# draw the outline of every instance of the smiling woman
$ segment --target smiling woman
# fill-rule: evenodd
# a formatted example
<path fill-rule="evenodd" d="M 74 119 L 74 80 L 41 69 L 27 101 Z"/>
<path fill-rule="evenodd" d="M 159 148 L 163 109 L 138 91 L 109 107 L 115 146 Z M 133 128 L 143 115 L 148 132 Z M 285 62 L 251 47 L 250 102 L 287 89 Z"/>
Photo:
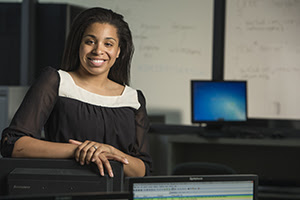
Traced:
<path fill-rule="evenodd" d="M 61 69 L 57 70 L 50 67 L 46 68 L 29 90 L 11 123 L 3 132 L 1 150 L 2 155 L 8 157 L 70 158 L 74 158 L 82 165 L 94 162 L 98 167 L 100 174 L 104 176 L 104 167 L 110 176 L 114 176 L 113 171 L 108 161 L 115 160 L 124 164 L 124 172 L 126 176 L 144 176 L 150 174 L 152 163 L 148 148 L 147 133 L 149 125 L 143 93 L 128 86 L 133 46 L 131 34 L 128 24 L 124 21 L 122 16 L 112 11 L 101 8 L 92 8 L 81 12 L 73 22 L 66 44 Z M 45 130 L 45 140 L 41 140 L 41 129 Z"/>
<path fill-rule="evenodd" d="M 113 26 L 109 24 L 104 24 L 96 22 L 92 24 L 88 27 L 84 33 L 80 46 L 79 53 L 80 64 L 79 69 L 75 71 L 70 73 L 74 80 L 77 85 L 87 90 L 101 95 L 112 96 L 120 95 L 124 91 L 124 86 L 117 83 L 108 79 L 107 79 L 110 69 L 113 65 L 118 57 L 120 53 L 119 41 L 117 33 L 117 29 Z M 87 82 L 94 80 L 88 77 L 92 74 L 97 84 L 89 83 Z M 103 83 L 103 78 L 108 82 Z M 107 87 L 102 87 L 104 83 Z"/>

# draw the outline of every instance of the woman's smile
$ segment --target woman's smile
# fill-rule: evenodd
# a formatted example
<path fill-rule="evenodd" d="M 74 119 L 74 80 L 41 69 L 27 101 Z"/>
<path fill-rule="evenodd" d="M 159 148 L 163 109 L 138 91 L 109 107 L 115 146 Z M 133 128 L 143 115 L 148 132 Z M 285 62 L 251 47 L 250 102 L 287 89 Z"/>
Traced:
<path fill-rule="evenodd" d="M 105 60 L 103 59 L 96 59 L 88 58 L 89 61 L 90 59 L 90 63 L 95 66 L 98 67 L 102 66 L 105 62 Z"/>

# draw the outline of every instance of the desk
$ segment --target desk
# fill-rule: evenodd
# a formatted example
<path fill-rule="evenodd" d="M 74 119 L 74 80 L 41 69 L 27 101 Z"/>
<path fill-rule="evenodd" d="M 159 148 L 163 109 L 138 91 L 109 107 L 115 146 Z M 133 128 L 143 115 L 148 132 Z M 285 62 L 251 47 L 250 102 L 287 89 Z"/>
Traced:
<path fill-rule="evenodd" d="M 170 175 L 175 165 L 185 162 L 212 162 L 224 164 L 230 166 L 239 173 L 251 173 L 258 174 L 262 184 L 292 184 L 296 183 L 300 185 L 300 139 L 290 138 L 277 139 L 267 138 L 258 139 L 250 138 L 207 138 L 199 136 L 195 134 L 180 134 L 175 135 L 151 134 L 150 132 L 150 147 L 154 162 L 154 175 Z"/>
<path fill-rule="evenodd" d="M 264 191 L 259 193 L 259 199 L 267 200 L 286 199 L 300 199 L 300 138 L 284 138 L 280 139 L 264 138 L 260 139 L 250 138 L 208 138 L 202 137 L 196 134 L 175 134 L 177 135 L 153 134 L 150 133 L 150 146 L 154 164 L 154 175 L 171 175 L 173 168 L 178 164 L 186 162 L 211 162 L 224 164 L 231 167 L 241 174 L 257 174 L 259 177 L 259 185 L 271 188 L 279 188 L 275 191 L 269 192 Z M 289 190 L 293 185 L 292 192 L 297 191 L 297 194 L 285 194 L 284 191 Z M 283 193 L 278 193 L 281 189 L 283 190 Z"/>

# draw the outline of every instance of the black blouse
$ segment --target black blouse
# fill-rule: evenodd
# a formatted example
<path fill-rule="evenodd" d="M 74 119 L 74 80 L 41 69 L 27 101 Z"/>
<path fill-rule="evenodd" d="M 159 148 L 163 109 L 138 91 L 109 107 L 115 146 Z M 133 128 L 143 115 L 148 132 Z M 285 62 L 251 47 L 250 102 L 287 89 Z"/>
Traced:
<path fill-rule="evenodd" d="M 21 105 L 15 115 L 9 127 L 3 130 L 2 137 L 1 153 L 5 157 L 11 157 L 14 144 L 21 136 L 30 136 L 40 139 L 43 128 L 46 140 L 56 142 L 68 142 L 69 138 L 81 141 L 90 140 L 111 145 L 129 155 L 139 158 L 145 163 L 147 176 L 151 172 L 152 162 L 148 147 L 147 134 L 149 127 L 149 121 L 147 115 L 145 104 L 145 99 L 141 91 L 135 90 L 126 85 L 123 93 L 119 96 L 104 96 L 92 93 L 76 85 L 69 73 L 49 67 L 48 66 L 28 91 Z"/>

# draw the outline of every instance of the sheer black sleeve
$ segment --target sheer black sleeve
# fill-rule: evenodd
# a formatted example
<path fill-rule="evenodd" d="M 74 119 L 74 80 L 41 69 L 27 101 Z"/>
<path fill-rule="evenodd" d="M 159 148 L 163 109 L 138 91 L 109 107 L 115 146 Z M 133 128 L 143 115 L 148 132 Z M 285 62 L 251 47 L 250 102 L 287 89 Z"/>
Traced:
<path fill-rule="evenodd" d="M 150 127 L 150 124 L 146 110 L 146 105 L 145 98 L 142 92 L 138 90 L 138 99 L 141 105 L 139 109 L 137 110 L 135 119 L 136 125 L 136 139 L 137 137 L 136 143 L 136 147 L 135 149 L 137 150 L 136 155 L 138 157 L 145 163 L 146 171 L 145 175 L 150 175 L 152 171 L 152 161 L 149 150 L 149 147 L 147 135 Z"/>
<path fill-rule="evenodd" d="M 56 100 L 58 92 L 59 76 L 56 69 L 50 67 L 46 67 L 42 72 L 40 76 L 30 88 L 26 94 L 20 106 L 14 116 L 10 124 L 7 128 L 3 130 L 1 144 L 1 153 L 3 157 L 11 157 L 15 142 L 22 136 L 29 136 L 37 138 L 41 138 L 41 133 L 42 129 L 50 114 L 52 110 Z"/>

